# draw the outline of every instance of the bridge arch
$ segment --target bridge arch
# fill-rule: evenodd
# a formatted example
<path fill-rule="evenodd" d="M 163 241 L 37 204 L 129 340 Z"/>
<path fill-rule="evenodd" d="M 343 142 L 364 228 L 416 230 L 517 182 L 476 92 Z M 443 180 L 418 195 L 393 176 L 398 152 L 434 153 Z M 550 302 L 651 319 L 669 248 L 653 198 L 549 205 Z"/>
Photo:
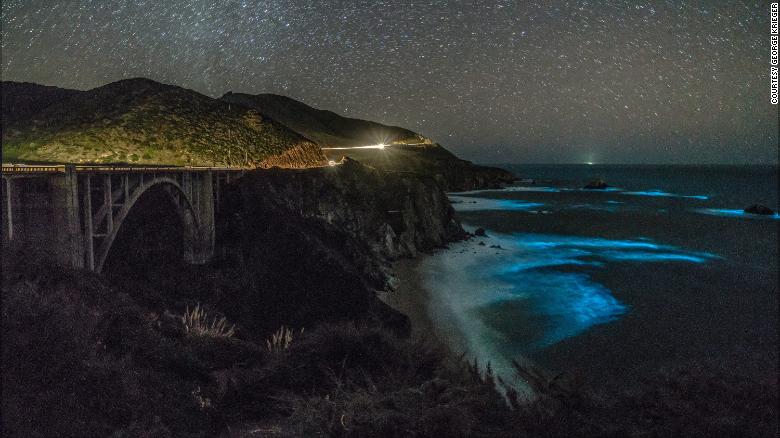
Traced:
<path fill-rule="evenodd" d="M 201 226 L 198 214 L 190 197 L 177 180 L 166 176 L 159 176 L 149 180 L 144 180 L 134 188 L 113 219 L 113 225 L 100 244 L 95 253 L 95 272 L 101 272 L 103 268 L 116 238 L 126 219 L 141 198 L 151 190 L 161 188 L 170 198 L 183 225 L 184 231 L 184 258 L 191 261 L 197 258 L 195 254 L 202 250 L 201 246 Z"/>

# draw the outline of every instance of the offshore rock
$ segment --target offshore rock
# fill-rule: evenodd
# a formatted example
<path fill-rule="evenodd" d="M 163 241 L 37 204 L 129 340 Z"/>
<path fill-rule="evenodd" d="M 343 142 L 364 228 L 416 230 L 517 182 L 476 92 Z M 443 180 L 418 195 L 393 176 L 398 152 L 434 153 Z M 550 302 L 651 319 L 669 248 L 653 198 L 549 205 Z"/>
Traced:
<path fill-rule="evenodd" d="M 603 179 L 597 179 L 592 181 L 585 186 L 584 185 L 584 189 L 595 190 L 602 190 L 606 189 L 610 187 Z"/>
<path fill-rule="evenodd" d="M 744 209 L 745 213 L 761 215 L 773 215 L 776 213 L 772 209 L 764 205 L 758 204 L 754 204 Z"/>

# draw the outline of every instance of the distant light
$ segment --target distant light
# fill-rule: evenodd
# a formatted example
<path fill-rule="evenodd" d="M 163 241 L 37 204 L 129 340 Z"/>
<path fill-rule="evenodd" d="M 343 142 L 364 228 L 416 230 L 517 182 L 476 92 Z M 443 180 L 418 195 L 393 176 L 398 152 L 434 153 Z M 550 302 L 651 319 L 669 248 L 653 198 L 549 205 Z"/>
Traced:
<path fill-rule="evenodd" d="M 595 163 L 591 162 L 586 162 L 587 165 L 592 165 Z"/>
<path fill-rule="evenodd" d="M 389 145 L 383 144 L 385 143 L 382 143 L 373 145 L 366 146 L 362 146 L 342 147 L 323 147 L 320 149 L 325 150 L 338 150 L 361 149 L 384 149 Z"/>

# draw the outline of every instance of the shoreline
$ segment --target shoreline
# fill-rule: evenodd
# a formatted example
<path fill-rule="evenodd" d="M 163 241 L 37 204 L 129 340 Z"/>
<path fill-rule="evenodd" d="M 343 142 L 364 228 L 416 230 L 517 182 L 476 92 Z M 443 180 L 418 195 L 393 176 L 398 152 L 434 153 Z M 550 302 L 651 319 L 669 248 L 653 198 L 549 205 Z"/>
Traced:
<path fill-rule="evenodd" d="M 496 369 L 501 368 L 490 348 L 479 342 L 475 344 L 476 338 L 465 331 L 464 315 L 457 311 L 461 294 L 454 293 L 444 294 L 434 288 L 439 283 L 445 284 L 452 275 L 461 275 L 457 271 L 465 272 L 479 266 L 481 262 L 499 257 L 505 248 L 497 249 L 491 245 L 498 242 L 495 236 L 488 235 L 483 237 L 473 237 L 460 241 L 450 242 L 447 247 L 437 249 L 430 254 L 422 253 L 415 258 L 397 260 L 391 265 L 394 273 L 393 289 L 380 295 L 380 299 L 393 308 L 409 317 L 412 329 L 411 334 L 414 339 L 426 339 L 444 348 L 455 357 L 463 356 L 472 361 L 475 357 L 481 364 L 491 362 Z M 472 231 L 478 227 L 471 224 L 463 224 L 464 229 Z M 453 266 L 459 266 L 455 273 L 451 270 Z M 442 257 L 446 257 L 446 263 L 442 263 Z M 452 306 L 447 300 L 455 300 Z M 479 330 L 476 326 L 468 330 Z"/>
<path fill-rule="evenodd" d="M 392 290 L 381 292 L 380 299 L 391 307 L 407 316 L 411 324 L 411 336 L 416 339 L 423 338 L 428 339 L 438 345 L 446 346 L 446 342 L 442 338 L 430 316 L 430 291 L 425 287 L 420 270 L 428 254 L 421 254 L 414 258 L 401 259 L 392 263 L 393 278 L 392 283 Z"/>
<path fill-rule="evenodd" d="M 496 235 L 481 236 L 475 236 L 461 241 L 451 242 L 448 247 L 438 249 L 430 254 L 423 254 L 413 259 L 403 259 L 393 263 L 395 278 L 393 290 L 382 295 L 381 300 L 410 319 L 412 339 L 427 341 L 444 350 L 453 361 L 464 360 L 470 364 L 476 362 L 483 373 L 489 368 L 491 372 L 513 386 L 521 396 L 531 398 L 532 391 L 525 381 L 517 376 L 512 360 L 531 366 L 535 365 L 525 356 L 505 357 L 487 335 L 492 329 L 463 311 L 464 306 L 478 305 L 480 293 L 473 295 L 467 294 L 461 289 L 471 270 L 486 262 L 490 263 L 503 256 L 504 248 L 491 246 L 500 242 Z M 463 229 L 472 231 L 478 227 L 464 222 Z M 445 293 L 440 287 L 447 287 L 448 283 L 454 290 Z"/>
<path fill-rule="evenodd" d="M 428 341 L 437 347 L 443 348 L 455 358 L 467 352 L 466 341 L 454 324 L 443 324 L 442 318 L 432 316 L 431 308 L 434 304 L 432 300 L 431 292 L 425 283 L 426 264 L 432 256 L 441 251 L 452 250 L 449 248 L 442 248 L 431 254 L 421 254 L 414 258 L 397 260 L 392 265 L 394 276 L 394 282 L 393 289 L 380 295 L 380 299 L 390 306 L 408 317 L 411 325 L 411 339 Z"/>

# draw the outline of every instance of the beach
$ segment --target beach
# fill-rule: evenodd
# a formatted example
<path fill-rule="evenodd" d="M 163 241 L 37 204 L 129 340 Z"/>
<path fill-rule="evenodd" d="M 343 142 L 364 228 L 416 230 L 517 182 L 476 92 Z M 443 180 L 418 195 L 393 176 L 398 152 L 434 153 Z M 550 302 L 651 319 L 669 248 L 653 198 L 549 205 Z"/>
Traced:
<path fill-rule="evenodd" d="M 439 265 L 441 258 L 446 258 L 451 266 L 465 267 L 473 262 L 476 257 L 499 256 L 500 250 L 479 243 L 484 239 L 472 237 L 466 240 L 451 243 L 448 248 L 439 249 L 432 254 L 422 254 L 413 259 L 402 259 L 394 262 L 393 269 L 395 273 L 394 290 L 382 296 L 383 301 L 409 317 L 412 327 L 412 336 L 432 342 L 445 348 L 455 355 L 459 355 L 469 352 L 471 348 L 460 324 L 456 322 L 452 309 L 448 305 L 448 300 L 442 300 L 431 293 L 436 290 L 435 284 L 441 275 L 451 275 L 441 270 Z"/>

